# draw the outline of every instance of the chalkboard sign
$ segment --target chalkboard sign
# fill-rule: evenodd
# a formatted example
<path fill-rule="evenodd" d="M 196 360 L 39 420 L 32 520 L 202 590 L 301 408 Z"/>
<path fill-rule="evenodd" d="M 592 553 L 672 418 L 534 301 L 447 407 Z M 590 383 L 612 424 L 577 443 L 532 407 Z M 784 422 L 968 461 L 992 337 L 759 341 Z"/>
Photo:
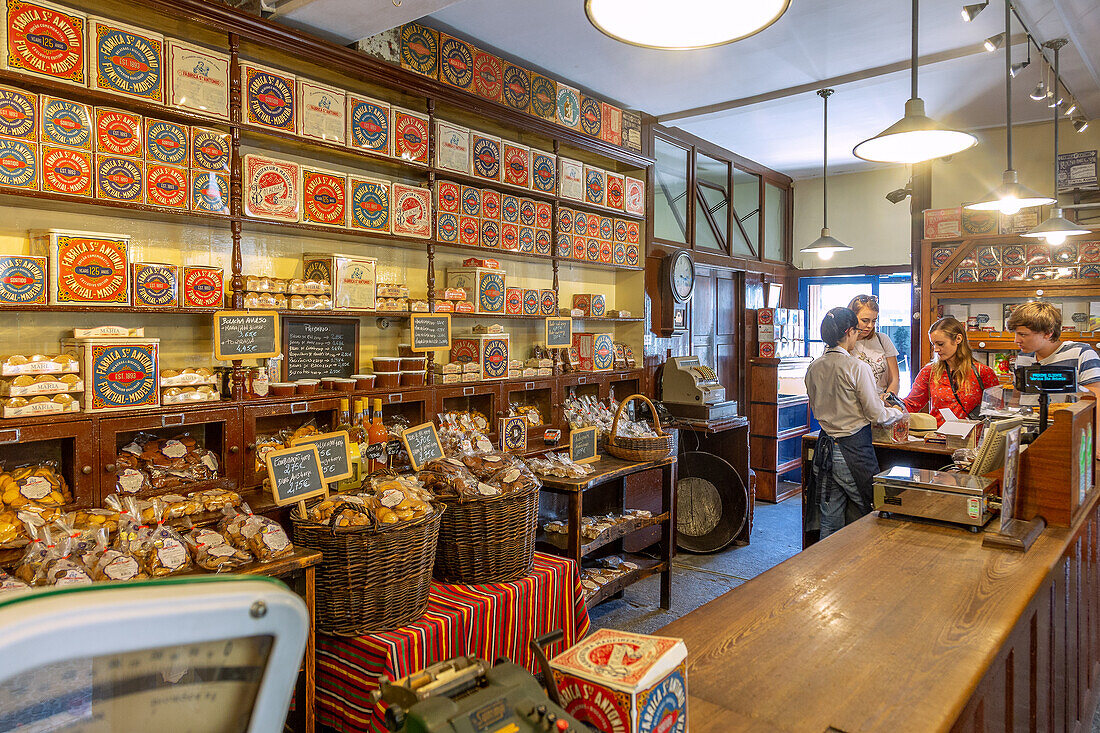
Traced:
<path fill-rule="evenodd" d="M 226 361 L 241 359 L 258 359 L 278 356 L 279 313 L 272 311 L 219 311 L 214 314 L 214 351 L 216 359 Z"/>
<path fill-rule="evenodd" d="M 572 322 L 572 318 L 547 318 L 545 327 L 546 329 L 546 345 L 550 348 L 570 347 L 572 344 L 572 331 L 571 333 Z"/>
<path fill-rule="evenodd" d="M 443 449 L 438 437 L 434 424 L 429 422 L 415 427 L 404 430 L 401 434 L 401 438 L 409 456 L 413 469 L 419 471 L 422 466 L 434 459 L 440 459 L 444 457 Z"/>
<path fill-rule="evenodd" d="M 302 445 L 270 452 L 266 456 L 267 471 L 275 504 L 279 506 L 301 502 L 308 498 L 327 495 L 327 489 L 323 478 L 319 453 L 315 445 Z"/>
<path fill-rule="evenodd" d="M 284 381 L 294 381 L 305 378 L 340 377 L 346 378 L 358 372 L 359 356 L 359 319 L 328 319 L 288 316 L 283 318 L 282 341 L 284 357 L 283 361 Z"/>
<path fill-rule="evenodd" d="M 411 349 L 416 352 L 432 350 L 449 350 L 451 346 L 451 323 L 449 314 L 414 314 L 410 315 L 412 332 L 411 341 Z"/>
<path fill-rule="evenodd" d="M 333 483 L 351 477 L 353 473 L 349 440 L 349 434 L 345 431 L 340 431 L 309 436 L 293 441 L 293 446 L 313 444 L 317 448 L 321 465 L 323 479 L 327 483 Z"/>
<path fill-rule="evenodd" d="M 587 463 L 599 460 L 599 455 L 597 451 L 597 427 L 573 429 L 570 433 L 569 442 L 570 459 L 577 463 Z"/>

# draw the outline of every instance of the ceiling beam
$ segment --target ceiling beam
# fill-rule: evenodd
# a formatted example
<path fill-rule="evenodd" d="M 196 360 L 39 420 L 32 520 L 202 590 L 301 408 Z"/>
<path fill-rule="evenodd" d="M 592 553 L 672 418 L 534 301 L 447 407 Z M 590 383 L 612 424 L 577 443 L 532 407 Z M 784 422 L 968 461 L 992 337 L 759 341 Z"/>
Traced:
<path fill-rule="evenodd" d="M 662 124 L 692 118 L 707 116 L 744 107 L 794 96 L 827 87 L 834 87 L 910 70 L 911 63 L 909 59 L 830 78 L 751 96 L 659 115 L 656 120 Z M 918 57 L 918 66 L 926 66 L 987 53 L 980 44 L 972 44 L 964 47 Z M 1012 44 L 1016 45 L 1027 42 L 1027 34 L 1014 34 L 1012 38 Z"/>

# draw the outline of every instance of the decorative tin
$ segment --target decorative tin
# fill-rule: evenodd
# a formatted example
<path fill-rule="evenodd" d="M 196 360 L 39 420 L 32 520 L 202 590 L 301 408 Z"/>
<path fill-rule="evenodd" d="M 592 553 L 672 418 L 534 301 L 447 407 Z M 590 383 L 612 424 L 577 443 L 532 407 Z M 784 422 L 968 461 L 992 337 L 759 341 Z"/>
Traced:
<path fill-rule="evenodd" d="M 39 186 L 38 144 L 21 140 L 0 138 L 0 186 L 30 190 L 38 190 Z"/>
<path fill-rule="evenodd" d="M 474 80 L 474 57 L 475 49 L 463 41 L 441 32 L 439 44 L 439 80 L 446 84 L 466 90 L 472 89 Z"/>
<path fill-rule="evenodd" d="M 80 346 L 83 353 L 83 372 L 86 385 L 84 409 L 89 412 L 104 412 L 146 407 L 155 407 L 159 405 L 159 339 L 118 338 L 108 339 L 66 340 L 66 345 Z"/>
<path fill-rule="evenodd" d="M 344 144 L 347 129 L 346 106 L 346 93 L 341 90 L 306 79 L 297 78 L 297 102 L 298 134 L 304 138 L 342 145 Z"/>
<path fill-rule="evenodd" d="M 133 269 L 134 307 L 178 307 L 178 271 L 176 265 L 143 263 L 133 263 Z"/>
<path fill-rule="evenodd" d="M 475 187 L 469 186 L 461 186 L 461 213 L 467 216 L 476 217 L 480 216 L 481 212 L 481 190 Z"/>
<path fill-rule="evenodd" d="M 559 157 L 559 197 L 580 201 L 585 200 L 584 166 L 581 162 Z"/>
<path fill-rule="evenodd" d="M 606 185 L 605 172 L 601 169 L 586 165 L 584 166 L 585 186 L 585 202 L 594 205 L 602 206 L 606 204 Z"/>
<path fill-rule="evenodd" d="M 400 62 L 402 67 L 432 78 L 437 78 L 439 65 L 438 61 L 439 41 L 438 31 L 414 22 L 403 25 L 399 30 L 400 48 Z"/>
<path fill-rule="evenodd" d="M 347 119 L 348 125 L 347 140 L 350 147 L 374 152 L 385 155 L 391 155 L 391 108 L 389 104 L 371 99 L 348 94 L 347 99 Z"/>
<path fill-rule="evenodd" d="M 47 257 L 17 256 L 2 256 L 0 260 L 0 305 L 45 305 L 47 301 L 46 294 L 46 270 L 48 262 Z"/>
<path fill-rule="evenodd" d="M 525 198 L 519 198 L 519 223 L 523 226 L 535 226 L 537 217 L 536 212 L 536 206 L 533 200 Z"/>
<path fill-rule="evenodd" d="M 485 314 L 504 313 L 505 291 L 505 271 L 498 269 L 473 267 L 475 268 L 448 268 L 446 274 L 446 288 L 463 288 L 469 294 L 476 294 L 475 301 L 475 312 Z"/>
<path fill-rule="evenodd" d="M 1054 268 L 1053 267 L 1052 279 L 1076 279 L 1078 276 L 1078 267 L 1074 266 L 1059 266 Z"/>
<path fill-rule="evenodd" d="M 590 238 L 600 239 L 600 216 L 593 214 L 587 214 L 587 226 L 586 235 Z"/>
<path fill-rule="evenodd" d="M 477 217 L 464 215 L 459 217 L 459 239 L 460 243 L 470 246 L 478 246 L 480 242 L 480 222 Z"/>
<path fill-rule="evenodd" d="M 578 90 L 558 82 L 556 91 L 557 105 L 556 113 L 558 124 L 571 129 L 580 129 L 580 117 L 581 113 L 580 100 L 580 94 Z"/>
<path fill-rule="evenodd" d="M 558 206 L 558 220 L 557 231 L 572 234 L 574 225 L 574 210 L 564 206 Z"/>
<path fill-rule="evenodd" d="M 626 244 L 621 241 L 616 241 L 613 246 L 614 247 L 613 258 L 614 264 L 619 265 L 626 264 Z"/>
<path fill-rule="evenodd" d="M 612 335 L 604 333 L 589 333 L 579 332 L 573 334 L 573 348 L 577 349 L 581 371 L 606 371 L 613 369 L 614 355 L 614 345 Z"/>
<path fill-rule="evenodd" d="M 555 81 L 545 76 L 530 71 L 531 87 L 529 113 L 534 116 L 551 121 L 556 121 L 557 97 L 557 91 Z"/>
<path fill-rule="evenodd" d="M 1084 278 L 1096 278 L 1100 277 L 1100 264 L 1091 263 L 1081 265 L 1079 269 L 1079 277 Z M 1008 271 L 1005 271 L 1006 277 Z M 1023 279 L 1021 277 L 1016 279 Z"/>
<path fill-rule="evenodd" d="M 295 92 L 296 82 L 295 75 L 249 62 L 241 62 L 242 90 L 244 98 L 245 122 L 294 134 L 297 130 Z"/>
<path fill-rule="evenodd" d="M 999 219 L 998 212 L 974 211 L 964 208 L 961 210 L 961 222 L 962 234 L 994 234 L 998 232 L 998 227 Z"/>
<path fill-rule="evenodd" d="M 155 162 L 171 165 L 188 165 L 189 159 L 189 131 L 187 127 L 176 123 L 145 118 L 145 157 L 151 163 Z"/>
<path fill-rule="evenodd" d="M 580 102 L 580 128 L 586 134 L 593 137 L 599 138 L 602 124 L 602 113 L 601 104 L 598 99 L 582 94 Z"/>
<path fill-rule="evenodd" d="M 509 194 L 503 194 L 501 197 L 501 220 L 503 224 L 505 222 L 518 224 L 520 220 L 520 201 L 519 197 Z"/>
<path fill-rule="evenodd" d="M 554 155 L 531 148 L 531 185 L 532 189 L 543 193 L 552 194 L 556 193 L 556 167 Z"/>
<path fill-rule="evenodd" d="M 500 248 L 504 250 L 515 251 L 519 249 L 519 226 L 514 223 L 509 223 L 501 222 Z"/>
<path fill-rule="evenodd" d="M 520 226 L 519 231 L 519 244 L 518 251 L 524 253 L 533 254 L 535 250 L 535 231 L 533 227 L 527 226 Z"/>
<path fill-rule="evenodd" d="M 639 266 L 640 262 L 640 255 L 639 251 L 640 245 L 636 243 L 628 243 L 626 246 L 626 264 L 630 266 Z"/>
<path fill-rule="evenodd" d="M 92 153 L 86 151 L 43 145 L 41 151 L 41 163 L 42 167 L 41 184 L 41 191 L 80 196 L 91 196 L 93 180 L 92 169 Z"/>
<path fill-rule="evenodd" d="M 541 292 L 537 289 L 523 289 L 523 309 L 524 315 L 535 316 L 539 315 L 541 306 Z"/>
<path fill-rule="evenodd" d="M 149 162 L 146 169 L 145 184 L 145 198 L 147 204 L 173 209 L 186 210 L 189 206 L 190 182 L 188 169 L 180 167 Z"/>
<path fill-rule="evenodd" d="M 474 53 L 474 68 L 473 91 L 479 96 L 492 101 L 501 101 L 503 86 L 503 62 L 497 57 L 489 53 L 479 50 Z"/>
<path fill-rule="evenodd" d="M 1078 260 L 1078 247 L 1076 243 L 1072 242 L 1066 242 L 1054 248 L 1051 254 L 1052 261 L 1058 264 L 1075 264 Z"/>
<path fill-rule="evenodd" d="M 459 241 L 459 220 L 456 214 L 449 212 L 441 212 L 437 214 L 436 229 L 436 235 L 438 240 L 442 242 L 454 243 Z"/>
<path fill-rule="evenodd" d="M 38 141 L 38 133 L 39 125 L 38 121 L 39 95 L 10 87 L 0 86 L 0 136 L 34 142 Z"/>
<path fill-rule="evenodd" d="M 575 260 L 586 260 L 587 242 L 585 237 L 577 235 L 572 238 L 572 249 L 571 258 Z"/>
<path fill-rule="evenodd" d="M 350 175 L 348 185 L 350 208 L 349 225 L 351 229 L 389 233 L 391 229 L 390 207 L 391 185 L 388 181 L 368 179 Z"/>
<path fill-rule="evenodd" d="M 461 185 L 450 181 L 436 180 L 436 210 L 440 212 L 460 213 L 461 209 Z"/>
<path fill-rule="evenodd" d="M 230 136 L 220 131 L 191 127 L 191 164 L 193 168 L 201 170 L 219 172 L 228 172 L 230 156 Z"/>
<path fill-rule="evenodd" d="M 90 21 L 91 50 L 90 57 L 94 64 L 89 87 L 155 103 L 164 103 L 164 40 L 161 34 L 99 18 L 92 17 Z"/>
<path fill-rule="evenodd" d="M 474 176 L 488 180 L 497 181 L 501 180 L 501 139 L 471 130 L 471 169 Z"/>
<path fill-rule="evenodd" d="M 531 76 L 529 71 L 506 61 L 504 62 L 502 100 L 510 107 L 523 112 L 527 112 L 530 105 L 531 91 Z"/>
<path fill-rule="evenodd" d="M 208 266 L 188 266 L 182 268 L 180 303 L 182 307 L 211 308 L 222 307 L 224 299 L 223 268 Z"/>
<path fill-rule="evenodd" d="M 506 292 L 505 313 L 511 315 L 522 315 L 523 309 L 523 290 L 520 288 L 507 288 Z"/>
<path fill-rule="evenodd" d="M 536 229 L 535 234 L 535 253 L 544 256 L 552 256 L 551 235 L 549 230 L 545 229 Z"/>
<path fill-rule="evenodd" d="M 499 222 L 501 219 L 501 194 L 494 190 L 484 188 L 481 192 L 481 218 Z"/>
<path fill-rule="evenodd" d="M 470 173 L 470 129 L 440 120 L 436 120 L 436 147 L 435 166 L 440 169 L 448 170 L 466 174 Z"/>
<path fill-rule="evenodd" d="M 501 226 L 497 220 L 482 219 L 480 223 L 481 225 L 481 246 L 489 248 L 500 248 L 500 228 Z"/>
<path fill-rule="evenodd" d="M 452 348 L 449 359 L 453 362 L 473 362 L 479 364 L 479 377 L 484 380 L 507 379 L 509 356 L 509 335 L 505 334 L 496 335 L 472 335 L 452 339 Z"/>
<path fill-rule="evenodd" d="M 629 176 L 624 176 L 624 204 L 623 208 L 625 212 L 639 216 L 645 216 L 646 201 L 644 183 L 643 181 Z"/>
<path fill-rule="evenodd" d="M 612 219 L 609 217 L 602 216 L 598 218 L 599 225 L 598 236 L 601 240 L 612 241 L 614 237 L 614 232 Z"/>
<path fill-rule="evenodd" d="M 428 116 L 396 107 L 393 110 L 393 157 L 416 163 L 427 164 L 429 149 Z"/>
<path fill-rule="evenodd" d="M 129 279 L 129 236 L 60 230 L 31 232 L 32 253 L 48 254 L 50 259 L 51 305 L 130 305 Z"/>
<path fill-rule="evenodd" d="M 1049 245 L 1043 244 L 1028 244 L 1026 247 L 1026 261 L 1028 266 L 1037 265 L 1045 265 L 1050 264 L 1050 250 Z M 963 264 L 967 264 L 964 259 Z"/>
<path fill-rule="evenodd" d="M 540 293 L 540 314 L 546 316 L 556 316 L 558 312 L 558 303 L 557 292 L 552 289 L 543 289 L 539 291 Z"/>
<path fill-rule="evenodd" d="M 560 258 L 568 258 L 572 256 L 572 237 L 569 233 L 559 232 L 556 236 L 557 245 L 555 249 L 556 256 Z"/>
<path fill-rule="evenodd" d="M 923 213 L 924 221 L 924 237 L 928 239 L 957 238 L 962 235 L 961 212 L 961 207 L 939 209 L 925 209 Z"/>
<path fill-rule="evenodd" d="M 622 210 L 624 206 L 624 176 L 607 170 L 606 175 L 606 190 L 605 205 L 613 209 Z"/>
<path fill-rule="evenodd" d="M 525 188 L 530 188 L 531 184 L 530 153 L 529 147 L 508 141 L 503 141 L 503 182 Z"/>
<path fill-rule="evenodd" d="M 100 107 L 95 109 L 95 150 L 97 154 L 138 158 L 143 158 L 143 124 L 141 116 L 126 111 Z"/>
<path fill-rule="evenodd" d="M 142 161 L 129 158 L 99 155 L 96 159 L 96 198 L 141 203 L 145 201 L 144 188 L 144 165 Z"/>
<path fill-rule="evenodd" d="M 542 229 L 550 229 L 553 222 L 553 212 L 552 205 L 547 202 L 535 202 L 535 227 Z"/>
<path fill-rule="evenodd" d="M 229 180 L 227 174 L 200 170 L 193 170 L 191 174 L 192 179 L 191 198 L 191 204 L 192 210 L 206 213 L 226 215 L 230 213 L 229 206 Z"/>
<path fill-rule="evenodd" d="M 627 232 L 628 224 L 625 220 L 619 219 L 614 219 L 614 241 L 625 243 L 627 240 Z"/>
<path fill-rule="evenodd" d="M 91 107 L 84 104 L 47 96 L 42 96 L 42 105 L 41 140 L 43 144 L 56 145 L 92 151 L 92 136 Z"/>
<path fill-rule="evenodd" d="M 345 175 L 335 172 L 320 170 L 307 166 L 302 166 L 302 187 L 303 203 L 301 220 L 305 223 L 342 228 L 346 227 L 346 198 L 347 179 Z"/>
<path fill-rule="evenodd" d="M 585 260 L 592 262 L 596 262 L 600 261 L 600 243 L 598 239 L 592 238 L 586 238 Z"/>
<path fill-rule="evenodd" d="M 1007 266 L 1020 266 L 1026 264 L 1026 257 L 1024 245 L 1009 245 L 1001 248 L 1001 263 Z M 933 247 L 933 259 L 937 250 Z"/>
<path fill-rule="evenodd" d="M 603 263 L 609 264 L 613 263 L 613 246 L 611 242 L 603 240 L 600 240 L 599 251 L 599 261 Z"/>
<path fill-rule="evenodd" d="M 300 172 L 298 164 L 251 154 L 244 155 L 243 168 L 244 209 L 246 216 L 284 221 L 295 222 L 299 221 L 299 184 Z"/>
<path fill-rule="evenodd" d="M 5 22 L 0 34 L 0 45 L 7 50 L 0 58 L 0 67 L 81 86 L 87 86 L 86 61 L 86 46 L 87 18 L 85 14 L 40 1 L 6 0 L 5 5 Z"/>
<path fill-rule="evenodd" d="M 602 122 L 599 135 L 600 139 L 617 146 L 622 146 L 622 140 L 623 113 L 621 109 L 605 102 L 600 101 L 600 105 Z"/>
<path fill-rule="evenodd" d="M 1084 263 L 1093 263 L 1100 262 L 1100 242 L 1081 242 L 1079 245 L 1079 253 L 1080 261 Z"/>
<path fill-rule="evenodd" d="M 174 39 L 167 39 L 168 70 L 166 100 L 169 106 L 203 113 L 222 119 L 229 119 L 229 77 L 230 60 L 228 55 Z"/>
<path fill-rule="evenodd" d="M 956 268 L 952 281 L 959 283 L 972 283 L 977 281 L 977 272 L 976 268 Z M 1041 276 L 1046 271 L 1047 267 L 1043 266 L 1042 267 L 1030 268 L 1028 272 L 1029 277 Z"/>
<path fill-rule="evenodd" d="M 431 208 L 431 194 L 428 189 L 411 186 L 394 182 L 392 186 L 392 230 L 393 234 L 421 238 L 430 238 L 432 233 Z"/>
<path fill-rule="evenodd" d="M 932 248 L 931 263 L 933 270 L 940 268 L 950 257 L 952 248 L 944 247 L 943 248 L 936 247 Z M 1021 247 L 1021 256 L 1023 251 Z"/>
<path fill-rule="evenodd" d="M 627 233 L 626 242 L 629 244 L 633 244 L 637 245 L 640 244 L 640 226 L 639 222 L 633 221 L 627 221 Z"/>
<path fill-rule="evenodd" d="M 589 216 L 587 213 L 579 211 L 573 211 L 574 234 L 582 236 L 587 236 L 588 232 L 588 222 Z"/>

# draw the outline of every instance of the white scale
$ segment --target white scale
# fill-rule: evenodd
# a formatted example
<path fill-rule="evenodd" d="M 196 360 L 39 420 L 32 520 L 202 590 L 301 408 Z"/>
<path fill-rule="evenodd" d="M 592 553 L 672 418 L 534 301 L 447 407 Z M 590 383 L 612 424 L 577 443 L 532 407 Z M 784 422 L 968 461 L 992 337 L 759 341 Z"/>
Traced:
<path fill-rule="evenodd" d="M 259 577 L 201 576 L 170 579 L 0 593 L 0 732 L 39 733 L 62 731 L 69 733 L 144 732 L 167 733 L 274 733 L 282 730 L 305 647 L 310 620 L 303 600 L 277 580 Z"/>

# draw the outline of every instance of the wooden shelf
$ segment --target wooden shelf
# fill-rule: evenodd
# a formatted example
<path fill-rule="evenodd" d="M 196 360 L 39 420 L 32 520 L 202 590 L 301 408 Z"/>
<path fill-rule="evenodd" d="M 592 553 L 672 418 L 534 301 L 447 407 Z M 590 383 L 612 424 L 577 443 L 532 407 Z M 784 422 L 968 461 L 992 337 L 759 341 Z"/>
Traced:
<path fill-rule="evenodd" d="M 967 339 L 972 349 L 991 350 L 1018 350 L 1011 332 L 976 333 L 968 330 Z M 1092 333 L 1079 333 L 1063 332 L 1059 338 L 1063 339 L 1088 344 L 1094 347 L 1100 344 L 1100 337 Z M 986 346 L 978 346 L 983 342 Z"/>
<path fill-rule="evenodd" d="M 449 170 L 437 167 L 433 169 L 437 178 L 451 181 L 475 187 L 486 188 L 497 191 L 503 194 L 520 196 L 551 203 L 559 200 L 556 195 L 518 186 L 501 181 L 490 180 L 469 174 Z"/>
<path fill-rule="evenodd" d="M 619 522 L 603 531 L 595 538 L 581 545 L 580 552 L 582 557 L 604 546 L 635 532 L 670 520 L 670 513 L 666 512 L 655 516 L 631 519 Z M 560 550 L 568 551 L 568 534 L 541 532 L 540 539 Z"/>
<path fill-rule="evenodd" d="M 69 313 L 115 313 L 140 314 L 210 315 L 222 309 L 212 308 L 184 308 L 158 307 L 75 305 L 0 305 L 0 312 L 46 312 Z"/>
<path fill-rule="evenodd" d="M 646 217 L 607 207 L 567 198 L 557 197 L 558 202 L 564 206 L 582 211 L 586 213 L 595 213 L 602 216 L 607 215 L 635 221 L 644 222 Z"/>
<path fill-rule="evenodd" d="M 168 209 L 142 204 L 12 188 L 0 188 L 0 206 L 27 207 L 26 199 L 33 199 L 36 208 L 71 213 L 106 216 L 113 216 L 186 225 L 193 225 L 198 222 L 221 228 L 229 228 L 233 220 L 232 216 L 192 211 Z"/>
<path fill-rule="evenodd" d="M 585 599 L 589 608 L 596 606 L 627 587 L 647 577 L 670 569 L 670 563 L 645 557 L 623 553 L 621 557 L 625 560 L 638 564 L 638 569 L 630 571 L 604 584 L 594 591 L 585 594 Z"/>

